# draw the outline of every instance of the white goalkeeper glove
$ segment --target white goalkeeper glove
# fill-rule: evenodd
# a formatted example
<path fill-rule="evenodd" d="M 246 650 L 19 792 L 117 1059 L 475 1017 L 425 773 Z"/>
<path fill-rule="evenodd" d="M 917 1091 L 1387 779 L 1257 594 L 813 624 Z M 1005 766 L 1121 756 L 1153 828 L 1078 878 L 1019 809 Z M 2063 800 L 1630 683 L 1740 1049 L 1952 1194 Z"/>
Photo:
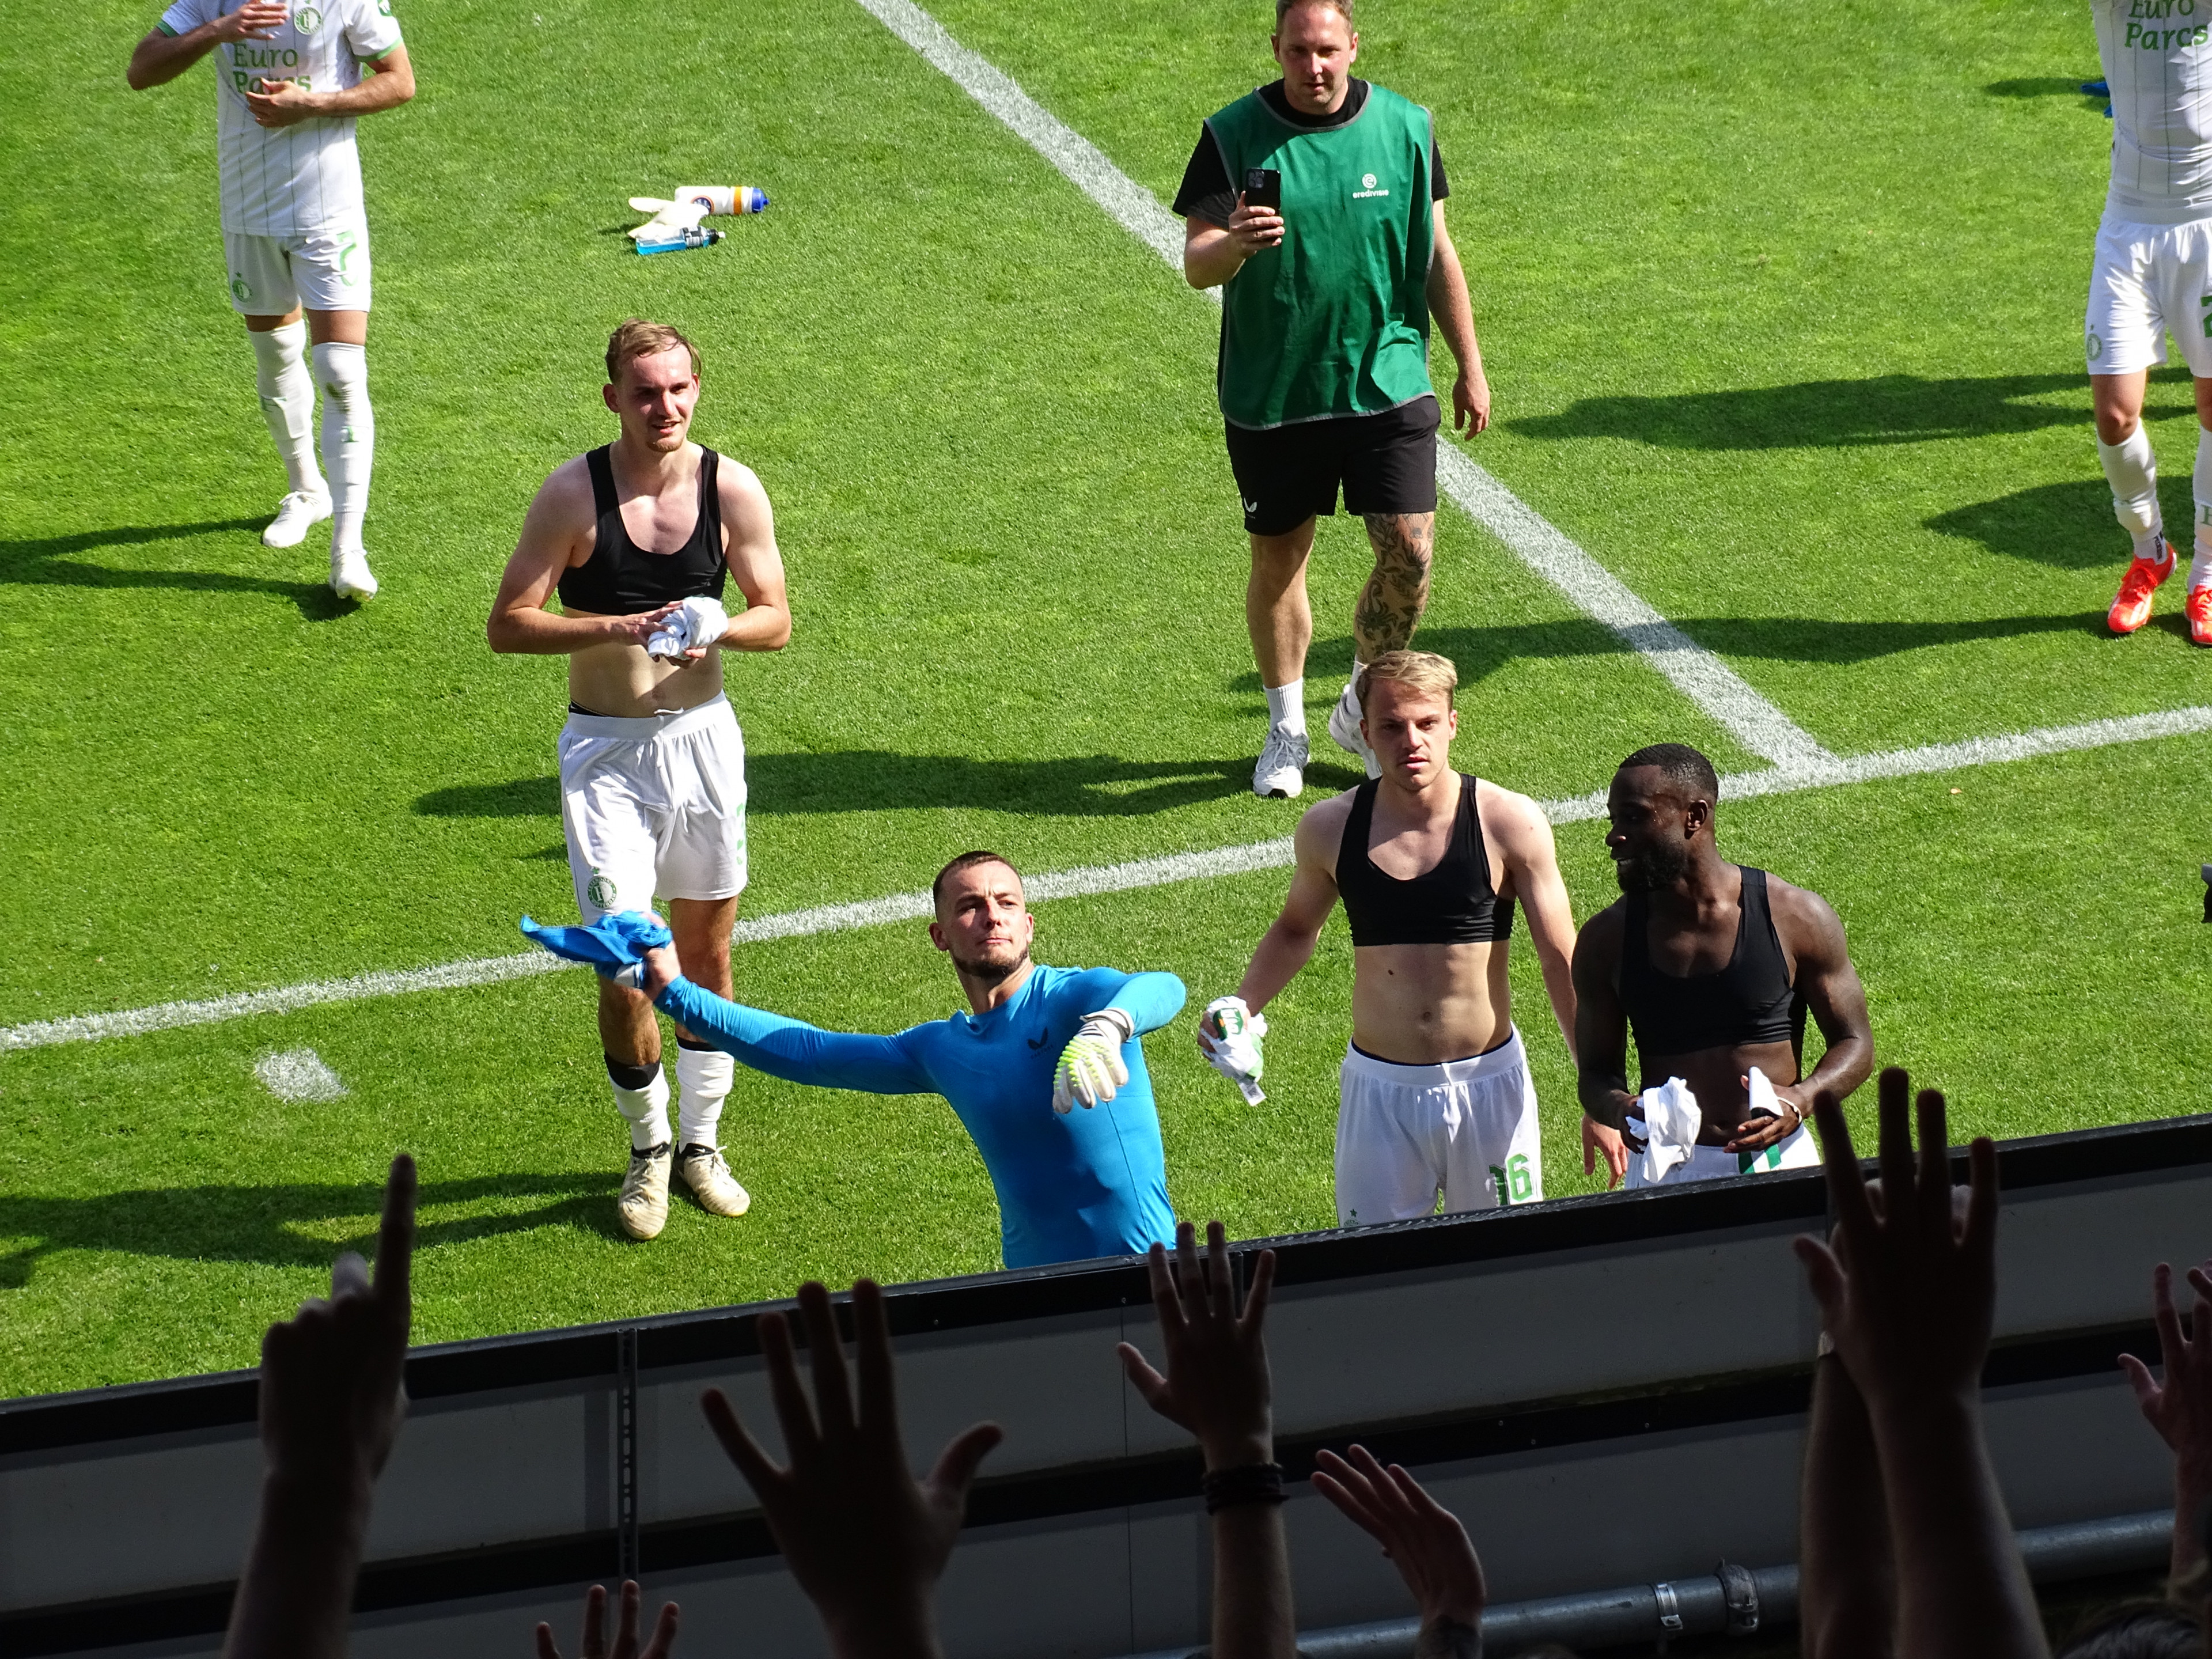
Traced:
<path fill-rule="evenodd" d="M 1078 1103 L 1088 1109 L 1101 1101 L 1113 1101 L 1119 1085 L 1128 1082 L 1129 1072 L 1121 1055 L 1121 1046 L 1133 1036 L 1133 1023 L 1123 1011 L 1109 1009 L 1087 1015 L 1061 1053 L 1054 1070 L 1052 1103 L 1056 1112 L 1066 1115 Z"/>
<path fill-rule="evenodd" d="M 729 617 L 721 604 L 712 597 L 696 596 L 684 600 L 680 611 L 665 619 L 646 646 L 650 657 L 675 659 L 690 651 L 702 649 L 718 641 L 728 629 Z"/>
<path fill-rule="evenodd" d="M 1268 1029 L 1263 1015 L 1252 1012 L 1240 996 L 1222 997 L 1209 1004 L 1200 1019 L 1199 1032 L 1200 1046 L 1211 1066 L 1238 1087 L 1249 1103 L 1257 1105 L 1266 1098 L 1259 1085 L 1265 1066 L 1261 1041 Z"/>

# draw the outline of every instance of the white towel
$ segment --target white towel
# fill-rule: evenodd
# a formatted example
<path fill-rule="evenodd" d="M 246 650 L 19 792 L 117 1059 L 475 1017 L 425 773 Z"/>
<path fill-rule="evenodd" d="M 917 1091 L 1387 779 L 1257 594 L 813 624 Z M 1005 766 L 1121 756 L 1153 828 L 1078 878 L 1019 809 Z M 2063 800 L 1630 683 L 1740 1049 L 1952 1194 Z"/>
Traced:
<path fill-rule="evenodd" d="M 1702 1127 L 1702 1111 L 1687 1084 L 1678 1077 L 1670 1077 L 1664 1085 L 1642 1091 L 1632 1115 L 1640 1117 L 1645 1127 L 1641 1177 L 1645 1184 L 1658 1184 L 1673 1167 L 1688 1162 Z"/>
<path fill-rule="evenodd" d="M 1761 1069 L 1754 1066 L 1748 1069 L 1748 1097 L 1747 1110 L 1748 1114 L 1779 1117 L 1783 1115 L 1783 1108 L 1777 1097 L 1772 1085 Z"/>
<path fill-rule="evenodd" d="M 720 639 L 728 628 L 728 616 L 719 601 L 710 597 L 699 596 L 685 599 L 679 611 L 666 618 L 647 642 L 648 655 L 656 659 L 675 659 L 691 650 L 702 648 Z"/>

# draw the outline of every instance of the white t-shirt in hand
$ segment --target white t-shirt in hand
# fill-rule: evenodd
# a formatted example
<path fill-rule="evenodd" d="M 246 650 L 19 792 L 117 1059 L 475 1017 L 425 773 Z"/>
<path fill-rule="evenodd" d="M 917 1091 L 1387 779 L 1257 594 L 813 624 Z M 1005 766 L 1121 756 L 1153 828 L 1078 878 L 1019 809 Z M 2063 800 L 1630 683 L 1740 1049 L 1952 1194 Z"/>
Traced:
<path fill-rule="evenodd" d="M 285 21 L 268 40 L 226 42 L 212 53 L 218 84 L 222 228 L 250 235 L 287 236 L 365 222 L 354 116 L 311 117 L 282 128 L 266 129 L 257 125 L 244 94 L 262 79 L 298 81 L 307 91 L 343 90 L 360 83 L 362 60 L 381 58 L 400 44 L 401 35 L 388 0 L 295 0 Z M 179 36 L 240 8 L 244 0 L 175 0 L 160 20 L 163 32 Z"/>
<path fill-rule="evenodd" d="M 2092 0 L 2100 56 L 2112 97 L 2113 138 L 2106 218 L 2150 224 L 2177 224 L 2212 216 L 2212 0 Z"/>

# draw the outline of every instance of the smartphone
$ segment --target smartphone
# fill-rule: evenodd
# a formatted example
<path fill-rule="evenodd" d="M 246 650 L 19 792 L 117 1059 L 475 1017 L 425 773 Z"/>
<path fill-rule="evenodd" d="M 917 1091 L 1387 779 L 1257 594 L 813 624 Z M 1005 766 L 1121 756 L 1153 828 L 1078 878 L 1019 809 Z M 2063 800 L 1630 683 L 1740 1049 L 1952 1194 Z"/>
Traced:
<path fill-rule="evenodd" d="M 1265 208 L 1279 212 L 1281 206 L 1281 173 L 1279 170 L 1267 168 L 1247 168 L 1244 174 L 1243 201 L 1248 207 Z"/>

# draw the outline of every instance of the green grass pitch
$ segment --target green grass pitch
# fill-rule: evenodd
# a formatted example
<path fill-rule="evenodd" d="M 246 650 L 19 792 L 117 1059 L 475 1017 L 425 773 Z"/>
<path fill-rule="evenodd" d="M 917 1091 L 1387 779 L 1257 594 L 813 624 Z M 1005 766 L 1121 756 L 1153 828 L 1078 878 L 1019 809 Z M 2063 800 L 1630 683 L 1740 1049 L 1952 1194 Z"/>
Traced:
<path fill-rule="evenodd" d="M 681 322 L 707 352 L 698 437 L 754 465 L 776 502 L 797 628 L 785 654 L 730 664 L 753 787 L 751 915 L 917 889 L 950 852 L 990 844 L 1036 871 L 1214 847 L 1285 834 L 1294 811 L 1246 789 L 1263 710 L 1241 626 L 1242 538 L 1210 392 L 1216 313 L 1005 129 L 848 0 L 670 1 L 651 20 L 574 0 L 398 0 L 422 94 L 362 127 L 378 290 L 369 363 L 380 435 L 368 543 L 386 591 L 360 612 L 330 602 L 317 545 L 273 555 L 255 535 L 282 489 L 222 283 L 209 70 L 134 96 L 120 70 L 155 12 L 98 0 L 0 70 L 0 686 L 7 761 L 0 1025 L 511 951 L 517 915 L 571 914 L 550 781 L 562 665 L 489 654 L 482 619 L 530 492 L 555 463 L 609 436 L 594 366 L 611 324 L 634 312 Z M 2077 335 L 2110 129 L 2074 86 L 2096 71 L 2087 17 L 2010 3 L 1624 5 L 1584 18 L 1523 1 L 1364 0 L 1363 71 L 1435 107 L 1498 410 L 1474 455 L 1828 747 L 1850 754 L 2212 702 L 2212 653 L 2191 653 L 2172 612 L 2125 643 L 2100 632 L 2124 550 L 2094 461 Z M 30 1393 L 251 1364 L 262 1326 L 317 1287 L 334 1248 L 369 1234 L 382 1163 L 406 1146 L 424 1170 L 416 1333 L 430 1341 L 784 1294 L 805 1277 L 915 1279 L 996 1266 L 996 1217 L 979 1160 L 941 1103 L 802 1091 L 742 1074 L 724 1133 L 755 1208 L 732 1224 L 685 1206 L 649 1248 L 612 1230 L 624 1139 L 600 1075 L 587 981 L 565 975 L 0 1056 L 0 1394 Z M 1723 805 L 1723 848 L 1826 893 L 1850 927 L 1883 1053 L 1950 1089 L 1960 1131 L 2030 1134 L 2202 1109 L 2212 987 L 2196 866 L 2212 854 L 2203 737 Z M 1670 737 L 1753 764 L 1706 716 L 1448 505 L 1425 642 L 1462 667 L 1462 764 L 1547 799 L 1599 788 L 1628 748 Z M 940 21 L 1165 200 L 1204 114 L 1267 76 L 1263 4 L 1118 0 L 1085 9 L 943 0 Z M 1199 1064 L 1185 1023 L 1151 1041 L 1177 1209 L 1249 1236 L 1328 1224 L 1335 1063 L 1346 1034 L 1350 951 L 1340 926 L 1272 1017 L 1270 1099 L 1255 1111 Z M 1281 894 L 1279 872 L 1041 906 L 1043 959 L 1174 969 L 1200 1001 L 1231 988 Z M 951 979 L 913 924 L 743 949 L 739 995 L 826 1024 L 886 1030 L 950 1011 Z M 699 177 L 765 185 L 775 205 L 700 255 L 629 257 L 623 198 Z M 1583 1191 L 1568 1062 L 1524 959 L 1516 988 L 1534 1051 L 1553 1194 Z M 1316 699 L 1343 673 L 1364 539 L 1339 519 L 1318 547 Z M 2187 382 L 2161 375 L 2150 399 L 2171 523 L 2189 522 Z M 253 1077 L 259 1057 L 312 1046 L 350 1090 L 334 1103 L 280 1102 Z M 1597 825 L 1560 832 L 1578 915 L 1611 896 Z M 1324 740 L 1314 784 L 1352 781 Z"/>

